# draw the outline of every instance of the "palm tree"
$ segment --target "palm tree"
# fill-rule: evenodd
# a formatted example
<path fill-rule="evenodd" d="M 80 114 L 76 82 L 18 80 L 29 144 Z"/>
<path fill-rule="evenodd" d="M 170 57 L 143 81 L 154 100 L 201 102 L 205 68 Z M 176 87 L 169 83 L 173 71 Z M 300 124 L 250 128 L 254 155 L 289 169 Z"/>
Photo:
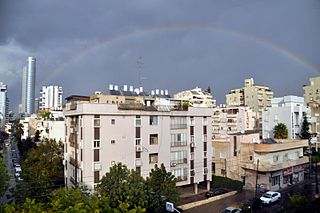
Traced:
<path fill-rule="evenodd" d="M 287 139 L 288 137 L 288 130 L 285 124 L 281 123 L 278 123 L 274 128 L 274 138 L 279 139 Z"/>

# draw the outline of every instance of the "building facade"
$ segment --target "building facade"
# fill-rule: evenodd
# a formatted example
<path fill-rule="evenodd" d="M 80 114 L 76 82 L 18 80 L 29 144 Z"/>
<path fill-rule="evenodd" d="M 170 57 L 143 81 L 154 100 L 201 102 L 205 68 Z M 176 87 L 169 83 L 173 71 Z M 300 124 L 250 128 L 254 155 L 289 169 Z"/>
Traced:
<path fill-rule="evenodd" d="M 35 88 L 36 68 L 36 59 L 33 57 L 28 57 L 27 61 L 27 65 L 23 68 L 22 77 L 22 86 L 21 107 L 21 113 L 28 115 L 35 113 L 35 107 L 34 109 L 35 99 Z"/>
<path fill-rule="evenodd" d="M 205 91 L 198 87 L 195 88 L 191 90 L 188 90 L 180 92 L 174 95 L 174 98 L 178 99 L 183 100 L 189 101 L 189 104 L 194 107 L 215 107 L 216 105 L 216 100 L 214 100 L 212 95 L 209 92 Z"/>
<path fill-rule="evenodd" d="M 230 107 L 220 106 L 222 107 L 217 107 L 213 109 L 212 125 L 213 129 L 212 136 L 213 134 L 213 139 L 224 139 L 229 137 L 229 134 L 249 130 L 254 130 L 258 128 L 258 113 L 252 111 L 252 109 L 248 107 Z"/>
<path fill-rule="evenodd" d="M 50 86 L 43 86 L 40 92 L 41 97 L 40 95 L 39 108 L 41 110 L 62 110 L 62 96 L 63 92 L 62 87 L 58 86 L 54 86 L 52 85 Z"/>
<path fill-rule="evenodd" d="M 198 190 L 198 183 L 205 181 L 209 188 L 211 179 L 212 146 L 207 145 L 211 138 L 211 119 L 212 109 L 208 108 L 181 107 L 178 102 L 167 107 L 154 105 L 156 99 L 150 97 L 144 97 L 141 104 L 141 97 L 137 97 L 138 101 L 132 101 L 133 97 L 129 98 L 130 102 L 112 103 L 115 99 L 111 97 L 103 97 L 93 98 L 82 96 L 72 96 L 67 98 L 68 103 L 64 112 L 66 118 L 65 169 L 66 185 L 71 186 L 83 184 L 94 190 L 95 186 L 112 165 L 121 162 L 130 169 L 134 169 L 143 177 L 147 177 L 155 164 L 164 164 L 167 170 L 173 173 L 178 180 L 177 186 L 193 184 L 196 194 Z"/>
<path fill-rule="evenodd" d="M 271 100 L 273 97 L 273 93 L 268 86 L 263 86 L 255 85 L 253 78 L 249 78 L 251 79 L 245 79 L 244 83 L 244 87 L 238 89 L 234 89 L 229 92 L 226 96 L 226 100 L 227 106 L 244 106 L 252 108 L 254 112 L 260 113 L 259 114 L 259 125 L 260 131 L 262 128 L 262 112 L 265 108 L 270 107 L 271 107 Z M 262 134 L 262 131 L 259 133 Z"/>
<path fill-rule="evenodd" d="M 7 85 L 6 85 L 1 82 L 0 83 L 0 127 L 3 127 L 8 120 L 8 104 L 7 89 Z"/>
<path fill-rule="evenodd" d="M 304 180 L 304 173 L 309 164 L 309 158 L 303 155 L 303 148 L 308 146 L 308 140 L 288 140 L 276 141 L 272 139 L 267 139 L 259 140 L 259 133 L 257 133 L 248 131 L 243 133 L 238 133 L 232 134 L 230 140 L 213 141 L 214 151 L 214 158 L 212 168 L 215 175 L 228 177 L 243 182 L 245 188 L 254 190 L 256 186 L 256 179 L 258 175 L 258 189 L 262 191 L 267 190 L 277 190 L 302 181 Z"/>
<path fill-rule="evenodd" d="M 309 115 L 310 111 L 305 105 L 303 97 L 291 96 L 285 96 L 280 98 L 273 98 L 271 101 L 272 107 L 265 109 L 262 114 L 262 126 L 263 138 L 273 138 L 273 130 L 275 126 L 279 123 L 284 123 L 288 129 L 288 139 L 299 139 L 300 132 L 303 120 L 305 116 Z"/>

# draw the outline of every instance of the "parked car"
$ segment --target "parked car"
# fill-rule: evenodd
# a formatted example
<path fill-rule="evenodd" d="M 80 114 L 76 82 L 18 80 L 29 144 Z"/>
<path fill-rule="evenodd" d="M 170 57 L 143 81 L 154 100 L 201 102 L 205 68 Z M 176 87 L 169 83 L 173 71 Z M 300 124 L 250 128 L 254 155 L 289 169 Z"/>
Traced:
<path fill-rule="evenodd" d="M 261 202 L 264 204 L 269 204 L 277 201 L 281 199 L 281 194 L 278 192 L 268 191 L 270 192 L 267 192 L 260 197 Z"/>
<path fill-rule="evenodd" d="M 219 195 L 223 194 L 228 192 L 228 190 L 221 188 L 217 188 L 219 189 L 212 189 L 206 193 L 206 197 L 208 198 Z"/>
<path fill-rule="evenodd" d="M 20 164 L 16 164 L 18 165 L 15 165 L 15 172 L 19 172 L 20 173 L 21 172 L 21 168 Z"/>
<path fill-rule="evenodd" d="M 243 209 L 247 211 L 245 212 L 255 212 L 260 209 L 262 208 L 262 201 L 258 198 L 252 198 L 254 199 L 250 199 L 246 201 L 243 205 Z"/>
<path fill-rule="evenodd" d="M 240 213 L 241 211 L 241 209 L 239 208 L 232 207 L 228 207 L 224 209 L 220 212 L 223 213 Z"/>
<path fill-rule="evenodd" d="M 20 177 L 20 172 L 15 172 L 15 176 L 16 178 Z"/>

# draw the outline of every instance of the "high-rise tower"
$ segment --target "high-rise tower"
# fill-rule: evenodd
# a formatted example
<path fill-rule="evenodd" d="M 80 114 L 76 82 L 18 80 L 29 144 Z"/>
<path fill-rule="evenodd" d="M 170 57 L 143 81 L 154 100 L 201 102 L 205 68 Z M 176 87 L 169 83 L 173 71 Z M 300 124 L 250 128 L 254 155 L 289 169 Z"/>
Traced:
<path fill-rule="evenodd" d="M 35 112 L 34 111 L 35 93 L 35 87 L 36 67 L 36 59 L 33 57 L 28 57 L 27 61 L 27 65 L 23 68 L 22 79 L 22 90 L 21 109 L 22 113 L 24 113 L 28 115 L 30 115 Z"/>
<path fill-rule="evenodd" d="M 2 127 L 5 123 L 7 119 L 8 115 L 8 106 L 7 89 L 7 85 L 4 85 L 1 81 L 0 84 L 0 127 Z"/>

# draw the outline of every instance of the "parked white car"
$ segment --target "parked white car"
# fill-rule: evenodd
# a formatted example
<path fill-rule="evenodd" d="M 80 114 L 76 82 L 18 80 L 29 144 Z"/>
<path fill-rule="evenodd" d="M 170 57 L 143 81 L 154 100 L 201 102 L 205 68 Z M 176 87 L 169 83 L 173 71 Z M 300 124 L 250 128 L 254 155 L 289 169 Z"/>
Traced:
<path fill-rule="evenodd" d="M 267 192 L 260 197 L 260 201 L 261 200 L 263 204 L 269 204 L 277 201 L 281 199 L 281 194 L 278 192 L 268 191 L 270 192 Z"/>
<path fill-rule="evenodd" d="M 21 170 L 21 166 L 18 164 L 19 165 L 15 165 L 15 172 L 19 172 L 20 174 Z"/>

